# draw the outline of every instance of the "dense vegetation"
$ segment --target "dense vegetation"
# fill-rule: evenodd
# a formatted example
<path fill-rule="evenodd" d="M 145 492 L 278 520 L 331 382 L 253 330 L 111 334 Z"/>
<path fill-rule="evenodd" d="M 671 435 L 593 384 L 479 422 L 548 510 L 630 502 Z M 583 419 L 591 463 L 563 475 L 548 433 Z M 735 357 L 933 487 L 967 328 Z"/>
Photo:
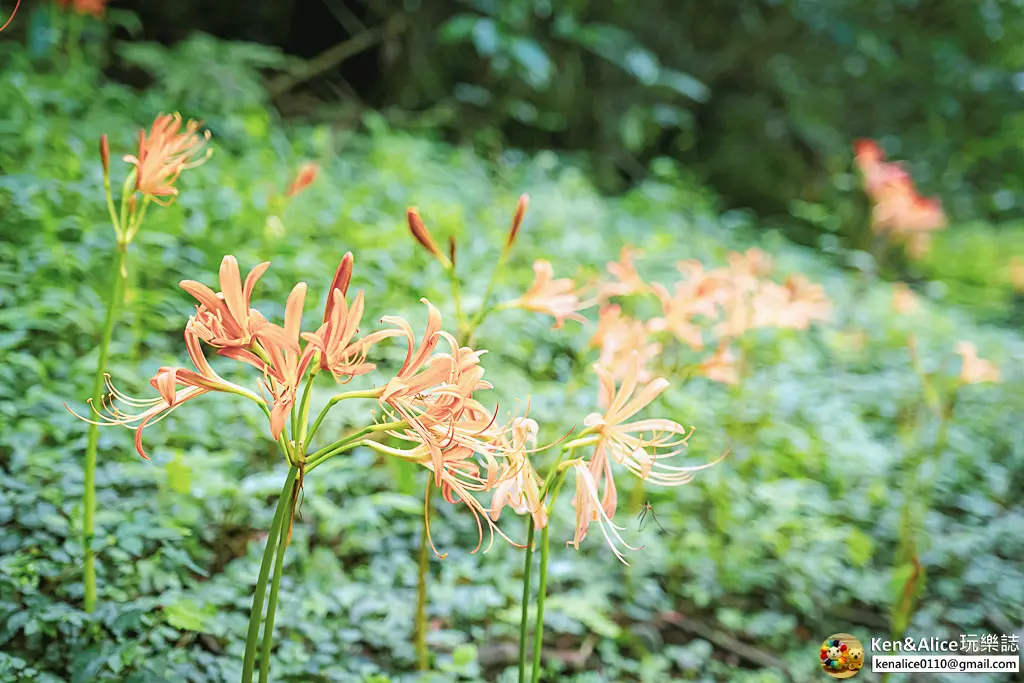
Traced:
<path fill-rule="evenodd" d="M 493 159 L 394 130 L 384 117 L 367 112 L 356 126 L 284 124 L 268 109 L 261 81 L 245 64 L 263 66 L 259 49 L 202 39 L 168 51 L 145 45 L 133 54 L 157 75 L 155 86 L 137 92 L 101 76 L 98 59 L 41 59 L 9 41 L 0 50 L 0 417 L 0 681 L 235 681 L 262 542 L 285 468 L 255 409 L 225 396 L 186 407 L 146 432 L 152 462 L 139 461 L 126 430 L 101 432 L 99 476 L 99 608 L 90 615 L 82 610 L 80 525 L 84 426 L 64 409 L 89 395 L 114 237 L 107 221 L 95 141 L 107 132 L 114 150 L 128 151 L 157 112 L 179 107 L 210 122 L 217 150 L 211 160 L 182 179 L 182 195 L 172 208 L 152 212 L 128 254 L 129 289 L 112 345 L 110 372 L 138 394 L 158 367 L 182 363 L 181 328 L 193 303 L 176 285 L 184 277 L 212 283 L 222 255 L 234 254 L 245 267 L 271 259 L 255 303 L 277 320 L 292 282 L 324 287 L 343 252 L 355 252 L 355 283 L 377 311 L 405 315 L 421 328 L 423 295 L 452 314 L 447 281 L 407 233 L 404 209 L 415 204 L 440 238 L 455 237 L 467 301 L 485 286 L 519 192 L 531 194 L 531 208 L 499 293 L 511 298 L 529 286 L 534 258 L 551 259 L 559 274 L 587 282 L 627 243 L 643 250 L 637 266 L 645 278 L 672 284 L 681 258 L 722 266 L 729 252 L 757 245 L 774 257 L 779 274 L 802 273 L 823 285 L 835 308 L 832 322 L 806 332 L 762 329 L 748 343 L 751 374 L 738 388 L 678 377 L 659 405 L 673 420 L 698 426 L 689 450 L 709 460 L 729 447 L 731 457 L 685 488 L 622 493 L 622 525 L 646 547 L 621 566 L 593 534 L 578 552 L 560 547 L 571 536 L 572 510 L 565 496 L 556 514 L 548 615 L 549 669 L 566 681 L 819 681 L 816 648 L 828 633 L 885 636 L 902 584 L 895 568 L 909 463 L 923 456 L 922 477 L 934 482 L 919 553 L 927 576 L 909 634 L 1011 633 L 1024 622 L 1024 513 L 1018 493 L 1024 483 L 1024 340 L 1016 329 L 987 324 L 1014 320 L 1007 258 L 1015 246 L 986 224 L 951 228 L 916 271 L 921 306 L 911 314 L 894 311 L 892 285 L 835 265 L 857 260 L 837 241 L 823 252 L 795 246 L 745 213 L 719 213 L 717 198 L 664 157 L 653 161 L 648 178 L 618 198 L 602 197 L 586 173 L 551 153 L 506 152 Z M 513 680 L 522 552 L 503 544 L 475 556 L 476 531 L 467 515 L 440 505 L 432 533 L 449 557 L 431 563 L 432 673 L 415 674 L 411 634 L 424 473 L 360 450 L 311 476 L 296 525 L 278 620 L 275 681 Z M 478 336 L 499 404 L 527 394 L 550 442 L 596 407 L 591 324 L 552 330 L 550 319 L 513 311 L 488 321 Z M 914 334 L 924 370 L 938 378 L 957 376 L 954 343 L 968 339 L 1001 369 L 1001 382 L 963 387 L 942 449 L 908 348 Z M 317 181 L 284 209 L 279 196 L 306 159 L 322 167 Z M 196 64 L 188 56 L 230 55 L 207 67 L 208 83 L 194 90 Z M 646 497 L 664 529 L 632 525 Z M 364 418 L 341 411 L 323 429 L 338 432 Z M 520 540 L 519 521 L 506 512 L 505 525 Z"/>

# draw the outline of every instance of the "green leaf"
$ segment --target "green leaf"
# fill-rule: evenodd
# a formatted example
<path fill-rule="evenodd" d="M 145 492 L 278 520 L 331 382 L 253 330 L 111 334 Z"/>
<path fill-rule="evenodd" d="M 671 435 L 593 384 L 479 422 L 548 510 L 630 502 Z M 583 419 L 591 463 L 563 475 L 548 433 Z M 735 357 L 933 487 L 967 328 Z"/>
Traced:
<path fill-rule="evenodd" d="M 455 648 L 452 653 L 452 658 L 454 665 L 460 668 L 465 667 L 477 659 L 477 651 L 475 646 L 468 644 L 464 644 Z"/>
<path fill-rule="evenodd" d="M 511 50 L 512 56 L 525 70 L 524 79 L 535 89 L 544 89 L 549 85 L 551 74 L 551 62 L 546 52 L 535 40 L 528 38 L 517 38 L 512 41 Z"/>
<path fill-rule="evenodd" d="M 191 473 L 188 465 L 185 461 L 182 453 L 178 452 L 172 461 L 167 464 L 165 468 L 167 480 L 167 484 L 171 491 L 184 495 L 190 493 L 191 477 Z"/>
<path fill-rule="evenodd" d="M 165 619 L 169 625 L 180 630 L 201 632 L 210 618 L 216 615 L 217 610 L 214 605 L 208 604 L 201 608 L 192 600 L 186 599 L 165 605 L 163 609 Z"/>
<path fill-rule="evenodd" d="M 863 566 L 872 558 L 874 551 L 874 542 L 869 536 L 858 529 L 854 528 L 850 533 L 847 542 L 847 546 L 848 556 L 851 562 L 857 566 Z"/>
<path fill-rule="evenodd" d="M 472 37 L 474 28 L 480 19 L 477 15 L 459 14 L 453 17 L 443 24 L 438 31 L 438 38 L 440 42 L 450 44 L 464 42 L 468 40 Z"/>

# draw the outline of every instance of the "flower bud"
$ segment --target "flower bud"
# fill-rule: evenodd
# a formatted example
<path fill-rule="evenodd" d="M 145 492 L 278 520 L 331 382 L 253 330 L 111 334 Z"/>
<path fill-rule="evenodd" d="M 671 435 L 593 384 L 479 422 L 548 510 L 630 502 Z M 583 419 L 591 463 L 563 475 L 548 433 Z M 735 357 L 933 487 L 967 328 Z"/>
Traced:
<path fill-rule="evenodd" d="M 448 240 L 448 244 L 449 258 L 453 269 L 456 265 L 456 242 L 453 236 L 449 236 Z"/>
<path fill-rule="evenodd" d="M 411 207 L 407 211 L 407 218 L 410 230 L 415 239 L 430 253 L 447 266 L 446 259 L 431 235 L 420 217 L 416 208 Z"/>
<path fill-rule="evenodd" d="M 323 322 L 328 322 L 334 307 L 334 290 L 336 289 L 341 291 L 342 296 L 346 295 L 349 287 L 353 271 L 354 262 L 354 258 L 351 252 L 347 252 L 341 260 L 329 289 L 324 313 Z"/>
<path fill-rule="evenodd" d="M 311 162 L 307 162 L 301 166 L 294 179 L 288 187 L 285 194 L 289 197 L 293 197 L 311 185 L 316 180 L 319 170 L 319 166 Z"/>
<path fill-rule="evenodd" d="M 522 194 L 519 199 L 508 236 L 506 245 L 506 249 L 510 249 L 513 245 L 518 233 L 529 203 L 529 198 L 527 194 Z"/>
<path fill-rule="evenodd" d="M 105 177 L 109 175 L 109 166 L 110 154 L 108 137 L 106 134 L 102 134 L 100 138 L 99 147 L 101 163 L 102 163 L 103 171 Z"/>

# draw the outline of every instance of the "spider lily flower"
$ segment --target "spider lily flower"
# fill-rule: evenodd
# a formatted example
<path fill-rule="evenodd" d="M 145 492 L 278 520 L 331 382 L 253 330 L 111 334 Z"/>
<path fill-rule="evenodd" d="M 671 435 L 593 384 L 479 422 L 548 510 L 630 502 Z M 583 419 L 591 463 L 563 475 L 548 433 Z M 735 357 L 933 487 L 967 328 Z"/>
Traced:
<path fill-rule="evenodd" d="M 497 521 L 503 508 L 509 505 L 518 515 L 528 514 L 532 516 L 535 528 L 545 528 L 548 523 L 547 509 L 540 495 L 540 491 L 543 481 L 532 465 L 526 451 L 527 447 L 536 445 L 538 426 L 534 420 L 526 418 L 518 418 L 513 425 L 510 453 L 503 465 L 503 473 L 493 491 L 490 513 L 492 521 Z"/>
<path fill-rule="evenodd" d="M 639 251 L 627 245 L 622 247 L 620 254 L 620 260 L 616 262 L 608 262 L 607 267 L 608 273 L 614 278 L 614 282 L 605 283 L 600 286 L 599 297 L 605 300 L 613 297 L 643 294 L 651 291 L 651 287 L 644 281 L 636 270 L 633 261 L 633 256 L 642 254 Z"/>
<path fill-rule="evenodd" d="M 590 341 L 590 345 L 600 348 L 599 364 L 608 369 L 616 379 L 620 379 L 626 371 L 634 352 L 638 353 L 640 364 L 639 382 L 649 381 L 650 375 L 646 368 L 646 364 L 658 356 L 662 349 L 661 343 L 650 343 L 647 329 L 644 323 L 621 315 L 621 307 L 613 304 L 603 307 L 599 315 L 597 330 Z"/>
<path fill-rule="evenodd" d="M 586 319 L 577 312 L 592 304 L 581 302 L 574 281 L 568 278 L 553 279 L 553 268 L 548 261 L 538 259 L 534 264 L 535 279 L 529 289 L 519 298 L 506 304 L 505 307 L 522 309 L 552 316 L 556 321 L 554 328 L 561 328 L 567 318 L 584 323 Z"/>
<path fill-rule="evenodd" d="M 269 262 L 260 263 L 251 270 L 242 285 L 238 263 L 234 256 L 226 255 L 222 260 L 219 275 L 222 292 L 216 293 L 207 286 L 192 280 L 182 280 L 180 286 L 200 302 L 196 313 L 188 322 L 197 335 L 212 346 L 225 348 L 238 347 L 248 347 L 253 340 L 252 329 L 266 321 L 260 313 L 250 309 L 251 295 L 256 283 L 269 266 Z"/>
<path fill-rule="evenodd" d="M 864 177 L 866 193 L 875 200 L 879 193 L 891 184 L 907 179 L 909 175 L 899 162 L 886 162 L 884 153 L 878 144 L 872 140 L 862 139 L 854 143 L 855 157 L 855 162 Z"/>
<path fill-rule="evenodd" d="M 729 270 L 735 275 L 755 279 L 763 277 L 770 273 L 773 267 L 770 256 L 758 248 L 750 248 L 745 253 L 732 252 L 728 253 Z"/>
<path fill-rule="evenodd" d="M 721 343 L 713 355 L 698 365 L 697 373 L 713 381 L 725 384 L 736 385 L 739 381 L 739 374 L 735 357 L 727 343 Z"/>
<path fill-rule="evenodd" d="M 628 566 L 628 562 L 620 549 L 620 545 L 635 552 L 643 548 L 630 546 L 622 537 L 620 532 L 624 529 L 613 522 L 602 501 L 595 478 L 587 464 L 581 462 L 573 465 L 576 484 L 576 490 L 573 502 L 576 510 L 576 522 L 573 540 L 566 542 L 566 546 L 572 546 L 578 550 L 580 542 L 584 540 L 591 523 L 597 522 L 606 542 L 620 562 Z"/>
<path fill-rule="evenodd" d="M 241 395 L 262 404 L 262 399 L 251 391 L 223 379 L 212 369 L 202 351 L 199 338 L 190 326 L 186 326 L 184 336 L 187 352 L 196 370 L 171 367 L 161 367 L 149 382 L 160 394 L 159 398 L 145 399 L 135 399 L 116 389 L 107 375 L 106 382 L 108 393 L 104 398 L 102 409 L 90 404 L 99 420 L 92 420 L 81 416 L 67 409 L 80 419 L 94 424 L 124 426 L 135 431 L 134 445 L 141 458 L 149 460 L 142 443 L 142 435 L 145 427 L 161 420 L 187 401 L 212 391 L 217 391 Z"/>
<path fill-rule="evenodd" d="M 254 333 L 270 362 L 265 361 L 250 350 L 237 347 L 226 348 L 219 351 L 221 355 L 245 362 L 261 370 L 265 376 L 265 386 L 273 398 L 270 422 L 273 438 L 277 439 L 283 432 L 286 420 L 295 402 L 296 393 L 316 351 L 315 347 L 307 345 L 304 351 L 300 348 L 301 320 L 307 286 L 300 282 L 292 290 L 287 300 L 284 326 L 280 327 L 264 320 L 256 326 Z"/>
<path fill-rule="evenodd" d="M 662 306 L 663 315 L 652 319 L 647 323 L 651 332 L 668 331 L 696 352 L 704 349 L 703 331 L 694 321 L 695 316 L 710 319 L 717 318 L 730 293 L 727 277 L 719 270 L 705 271 L 700 261 L 682 261 L 676 266 L 685 278 L 676 285 L 674 295 L 657 282 L 651 286 Z"/>
<path fill-rule="evenodd" d="M 362 292 L 358 293 L 350 308 L 346 299 L 355 261 L 349 251 L 341 260 L 329 289 L 323 317 L 323 324 L 315 333 L 303 333 L 302 338 L 320 352 L 320 367 L 331 372 L 337 382 L 346 383 L 354 377 L 372 371 L 377 365 L 365 361 L 371 347 L 383 339 L 402 334 L 397 330 L 382 330 L 353 341 L 355 335 L 358 331 L 364 310 L 364 297 Z"/>
<path fill-rule="evenodd" d="M 612 375 L 598 364 L 593 367 L 599 379 L 599 402 L 608 406 L 604 414 L 592 413 L 585 418 L 584 424 L 599 436 L 595 451 L 606 451 L 615 462 L 626 467 L 630 472 L 643 479 L 657 485 L 674 486 L 691 482 L 694 472 L 710 467 L 713 463 L 690 467 L 665 465 L 664 460 L 682 453 L 693 431 L 668 419 L 648 419 L 626 422 L 643 409 L 668 388 L 669 382 L 662 378 L 656 378 L 638 390 L 639 357 L 634 353 L 629 369 L 618 388 Z"/>
<path fill-rule="evenodd" d="M 300 167 L 295 177 L 289 185 L 286 191 L 286 196 L 292 198 L 310 186 L 316 179 L 319 173 L 319 166 L 311 162 L 307 162 Z"/>
<path fill-rule="evenodd" d="M 790 275 L 782 285 L 770 281 L 763 283 L 753 302 L 753 325 L 758 328 L 771 326 L 787 329 L 807 330 L 812 322 L 826 320 L 831 312 L 831 303 L 826 296 L 823 286 L 811 283 L 802 275 Z"/>
<path fill-rule="evenodd" d="M 495 473 L 496 465 L 495 454 L 505 454 L 497 440 L 487 444 L 476 438 L 478 426 L 453 423 L 449 427 L 444 443 L 435 437 L 439 426 L 427 431 L 436 433 L 425 436 L 420 430 L 412 429 L 388 433 L 395 437 L 413 444 L 411 448 L 403 450 L 395 449 L 379 444 L 370 444 L 374 449 L 418 463 L 435 474 L 435 485 L 440 488 L 443 499 L 450 504 L 464 503 L 473 515 L 478 529 L 479 539 L 474 554 L 483 546 L 484 523 L 488 526 L 489 542 L 485 552 L 492 547 L 495 533 L 517 547 L 524 547 L 511 539 L 496 525 L 496 516 L 492 520 L 491 512 L 476 498 L 478 494 L 492 490 L 501 480 Z M 438 552 L 430 534 L 429 508 L 425 508 L 426 532 L 428 541 L 435 554 L 442 559 L 446 556 Z M 477 456 L 483 456 L 483 465 L 487 472 L 482 473 Z M 439 444 L 441 457 L 436 457 Z"/>
<path fill-rule="evenodd" d="M 978 357 L 976 346 L 970 342 L 958 341 L 956 345 L 956 352 L 962 357 L 962 368 L 959 378 L 960 384 L 974 384 L 986 382 L 999 382 L 1001 378 L 998 368 L 991 362 Z"/>
<path fill-rule="evenodd" d="M 126 155 L 122 159 L 136 167 L 136 190 L 163 205 L 169 204 L 178 194 L 178 189 L 174 186 L 182 171 L 203 164 L 213 151 L 209 149 L 200 157 L 200 152 L 210 138 L 209 130 L 199 134 L 200 123 L 190 120 L 181 128 L 183 122 L 180 113 L 169 115 L 160 114 L 153 123 L 148 135 L 144 129 L 140 134 L 138 155 Z M 161 202 L 160 197 L 170 198 Z"/>
<path fill-rule="evenodd" d="M 408 343 L 406 359 L 395 377 L 388 381 L 381 393 L 380 402 L 388 406 L 409 423 L 431 452 L 436 485 L 441 485 L 442 455 L 441 438 L 429 428 L 438 425 L 450 425 L 460 419 L 474 390 L 490 388 L 490 384 L 482 380 L 483 370 L 479 365 L 479 358 L 484 352 L 461 347 L 453 337 L 441 329 L 441 314 L 427 299 L 420 299 L 428 308 L 428 319 L 425 331 L 417 348 L 415 335 L 407 321 L 397 316 L 385 316 L 381 321 L 395 326 Z M 443 337 L 448 344 L 451 352 L 434 354 L 435 347 Z"/>
<path fill-rule="evenodd" d="M 350 308 L 340 289 L 333 289 L 330 319 L 316 333 L 303 333 L 302 338 L 314 348 L 320 351 L 320 367 L 331 372 L 336 381 L 344 384 L 355 377 L 374 370 L 377 364 L 366 362 L 367 353 L 376 344 L 386 338 L 400 335 L 401 331 L 392 329 L 377 331 L 359 339 L 353 339 L 359 328 L 364 309 L 364 292 L 358 292 Z"/>

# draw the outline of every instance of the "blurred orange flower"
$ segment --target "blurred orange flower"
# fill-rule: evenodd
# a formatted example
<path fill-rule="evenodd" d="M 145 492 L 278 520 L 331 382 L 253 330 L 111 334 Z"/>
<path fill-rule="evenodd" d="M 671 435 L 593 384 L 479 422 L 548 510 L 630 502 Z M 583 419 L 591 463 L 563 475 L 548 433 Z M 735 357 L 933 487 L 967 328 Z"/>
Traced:
<path fill-rule="evenodd" d="M 209 131 L 199 132 L 200 123 L 189 119 L 182 131 L 182 117 L 176 113 L 172 115 L 160 115 L 154 122 L 148 135 L 144 129 L 140 134 L 138 155 L 124 155 L 123 160 L 136 167 L 136 189 L 161 204 L 168 205 L 179 192 L 174 185 L 182 171 L 203 164 L 213 151 L 209 149 L 200 157 L 201 151 L 211 137 Z M 172 198 L 162 203 L 159 197 Z"/>
<path fill-rule="evenodd" d="M 102 17 L 106 8 L 107 0 L 56 0 L 57 6 L 67 9 L 68 8 L 79 14 L 90 14 L 97 18 Z"/>
<path fill-rule="evenodd" d="M 613 297 L 643 294 L 650 291 L 650 287 L 645 283 L 635 268 L 632 258 L 642 253 L 628 245 L 622 247 L 620 254 L 620 260 L 616 262 L 610 262 L 606 265 L 608 271 L 615 281 L 601 284 L 598 297 L 605 300 Z"/>
<path fill-rule="evenodd" d="M 641 382 L 649 381 L 650 375 L 645 366 L 660 354 L 662 349 L 661 343 L 650 343 L 648 332 L 643 322 L 622 316 L 620 306 L 613 304 L 603 307 L 600 312 L 597 329 L 590 341 L 591 345 L 600 348 L 599 364 L 608 369 L 616 379 L 621 379 L 628 371 L 634 352 L 638 354 L 640 368 L 638 377 Z"/>
<path fill-rule="evenodd" d="M 992 362 L 979 358 L 975 344 L 964 341 L 958 341 L 956 345 L 956 351 L 962 358 L 962 367 L 959 379 L 962 384 L 974 384 L 988 382 L 999 382 L 1001 377 L 998 369 Z"/>
<path fill-rule="evenodd" d="M 699 374 L 713 381 L 731 385 L 737 384 L 739 380 L 738 369 L 736 365 L 736 358 L 729 347 L 727 343 L 721 343 L 713 355 L 701 363 L 698 367 Z"/>
<path fill-rule="evenodd" d="M 306 162 L 299 169 L 295 177 L 289 185 L 286 191 L 286 196 L 293 197 L 311 185 L 316 179 L 319 172 L 319 166 L 311 162 Z"/>
<path fill-rule="evenodd" d="M 918 310 L 920 306 L 919 299 L 909 286 L 904 283 L 900 282 L 895 284 L 893 292 L 892 302 L 893 310 L 897 313 L 903 315 L 908 315 Z"/>
<path fill-rule="evenodd" d="M 510 308 L 519 308 L 530 311 L 549 315 L 555 318 L 555 328 L 562 327 L 566 319 L 583 322 L 587 320 L 577 312 L 591 305 L 581 302 L 574 281 L 568 278 L 553 279 L 553 268 L 548 261 L 538 259 L 534 264 L 535 279 L 529 289 L 519 298 L 505 305 Z"/>

